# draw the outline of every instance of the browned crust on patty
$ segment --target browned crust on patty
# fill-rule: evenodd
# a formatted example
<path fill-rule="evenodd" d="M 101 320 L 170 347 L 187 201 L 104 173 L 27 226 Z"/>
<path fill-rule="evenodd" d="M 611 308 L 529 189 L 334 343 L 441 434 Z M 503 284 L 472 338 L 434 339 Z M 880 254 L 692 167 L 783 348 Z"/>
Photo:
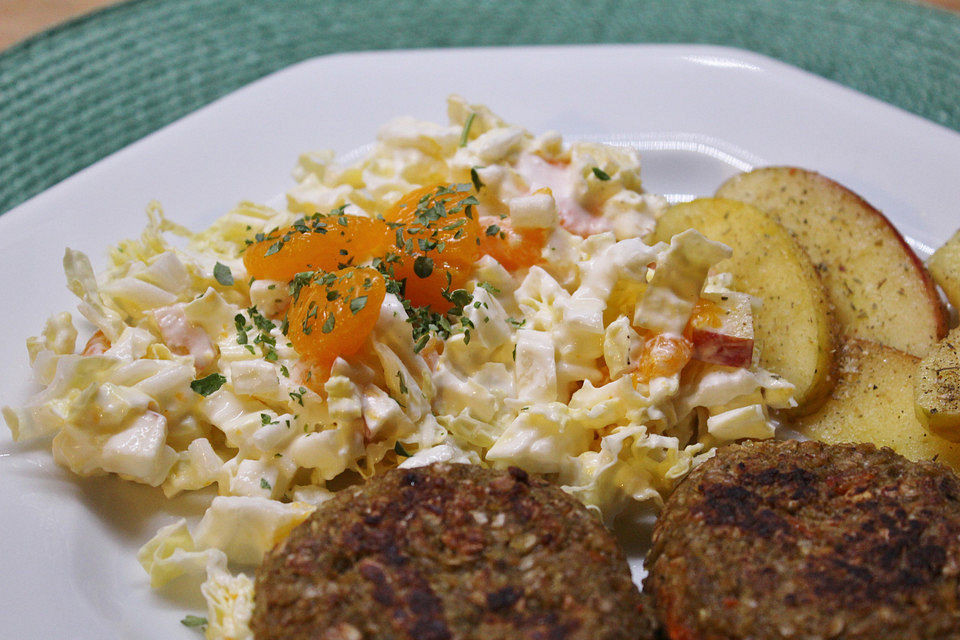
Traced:
<path fill-rule="evenodd" d="M 517 469 L 496 472 L 469 465 L 440 463 L 421 468 L 391 470 L 359 487 L 346 489 L 327 502 L 266 557 L 257 573 L 252 627 L 258 640 L 292 639 L 357 640 L 361 638 L 414 638 L 421 640 L 527 638 L 531 640 L 653 638 L 652 623 L 621 551 L 596 516 L 559 488 Z"/>
<path fill-rule="evenodd" d="M 690 474 L 669 499 L 654 532 L 646 588 L 652 592 L 669 637 L 679 640 L 710 639 L 832 638 L 850 640 L 960 639 L 960 481 L 946 467 L 930 462 L 913 463 L 886 448 L 878 450 L 871 445 L 826 445 L 818 442 L 768 441 L 726 446 Z"/>

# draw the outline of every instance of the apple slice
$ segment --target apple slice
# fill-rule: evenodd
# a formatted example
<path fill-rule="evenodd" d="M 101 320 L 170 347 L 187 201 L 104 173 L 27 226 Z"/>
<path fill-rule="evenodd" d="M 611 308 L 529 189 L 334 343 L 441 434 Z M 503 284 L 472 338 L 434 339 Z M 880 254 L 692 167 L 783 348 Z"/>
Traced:
<path fill-rule="evenodd" d="M 704 362 L 733 367 L 749 367 L 753 359 L 754 343 L 754 331 L 752 317 L 752 308 L 750 296 L 742 293 L 735 292 L 727 294 L 712 294 L 704 297 L 714 306 L 714 312 L 700 316 L 689 327 L 689 337 L 693 345 L 692 358 Z"/>
<path fill-rule="evenodd" d="M 855 442 L 871 442 L 878 446 L 887 446 L 912 460 L 935 459 L 950 466 L 955 470 L 960 470 L 960 446 L 931 434 L 918 419 L 914 407 L 913 392 L 919 358 L 881 344 L 850 337 L 843 345 L 839 353 L 837 383 L 829 398 L 818 411 L 800 419 L 795 428 L 810 438 L 830 443 Z"/>
<path fill-rule="evenodd" d="M 747 202 L 763 209 L 794 234 L 822 276 L 824 285 L 834 305 L 843 334 L 875 341 L 921 357 L 946 333 L 947 317 L 932 280 L 920 260 L 899 233 L 883 215 L 859 196 L 832 180 L 813 172 L 791 167 L 769 167 L 734 176 L 719 188 L 717 196 Z"/>
<path fill-rule="evenodd" d="M 934 252 L 926 264 L 934 280 L 943 290 L 949 302 L 956 309 L 960 309 L 960 231 L 957 231 L 947 242 Z"/>
<path fill-rule="evenodd" d="M 757 297 L 761 302 L 753 317 L 756 342 L 760 344 L 759 365 L 782 376 L 795 386 L 798 406 L 790 412 L 800 414 L 814 410 L 830 391 L 834 344 L 833 327 L 829 303 L 816 271 L 792 236 L 769 216 L 755 207 L 741 202 L 716 198 L 704 198 L 673 206 L 660 217 L 653 235 L 653 241 L 669 241 L 671 237 L 687 229 L 696 229 L 710 239 L 724 243 L 733 249 L 732 256 L 716 264 L 711 271 L 732 274 L 732 289 Z"/>
<path fill-rule="evenodd" d="M 919 363 L 917 378 L 915 382 L 915 396 L 917 415 L 921 422 L 926 425 L 930 432 L 953 442 L 960 442 L 960 328 L 955 328 Z"/>

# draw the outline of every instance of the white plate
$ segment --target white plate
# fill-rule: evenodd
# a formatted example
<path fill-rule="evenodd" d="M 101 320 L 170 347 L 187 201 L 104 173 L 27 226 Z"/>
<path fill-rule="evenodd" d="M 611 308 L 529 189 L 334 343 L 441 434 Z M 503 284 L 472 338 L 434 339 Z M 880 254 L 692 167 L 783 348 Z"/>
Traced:
<path fill-rule="evenodd" d="M 0 279 L 6 312 L 0 351 L 6 370 L 0 385 L 0 403 L 19 404 L 29 391 L 24 338 L 38 332 L 48 314 L 75 306 L 65 287 L 60 261 L 65 245 L 86 251 L 102 266 L 106 246 L 142 231 L 147 201 L 158 198 L 171 218 L 199 230 L 241 199 L 266 200 L 292 186 L 289 173 L 299 152 L 326 147 L 344 153 L 370 142 L 381 124 L 400 113 L 445 122 L 445 98 L 451 91 L 487 104 L 506 119 L 538 132 L 553 128 L 572 136 L 635 144 L 645 150 L 645 185 L 650 191 L 683 195 L 711 193 L 729 174 L 761 164 L 791 164 L 815 169 L 844 183 L 886 212 L 905 234 L 923 245 L 938 246 L 958 224 L 960 135 L 845 88 L 767 58 L 733 49 L 676 45 L 473 49 L 350 54 L 306 61 L 246 87 L 90 167 L 0 218 Z M 53 464 L 46 445 L 19 446 L 3 428 L 0 443 L 0 636 L 11 638 L 197 638 L 199 634 L 178 624 L 185 613 L 201 613 L 183 584 L 161 596 L 151 591 L 135 559 L 136 549 L 175 514 L 194 512 L 184 500 L 164 507 L 158 490 L 124 484 L 112 478 L 76 480 Z"/>

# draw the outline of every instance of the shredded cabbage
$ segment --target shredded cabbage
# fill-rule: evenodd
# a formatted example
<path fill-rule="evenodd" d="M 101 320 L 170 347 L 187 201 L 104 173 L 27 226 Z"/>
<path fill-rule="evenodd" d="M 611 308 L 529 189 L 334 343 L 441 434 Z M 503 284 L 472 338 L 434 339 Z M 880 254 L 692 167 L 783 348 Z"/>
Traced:
<path fill-rule="evenodd" d="M 68 286 L 79 299 L 78 310 L 96 333 L 85 346 L 77 347 L 79 333 L 68 313 L 57 314 L 27 346 L 39 391 L 23 406 L 2 411 L 16 441 L 52 435 L 55 460 L 80 475 L 109 474 L 162 488 L 168 496 L 215 486 L 218 494 L 192 532 L 182 520 L 161 529 L 140 551 L 140 560 L 156 587 L 183 573 L 207 573 L 202 589 L 209 606 L 208 638 L 250 638 L 253 581 L 227 572 L 226 561 L 254 564 L 325 499 L 345 472 L 367 476 L 398 465 L 408 467 L 443 460 L 502 467 L 514 464 L 550 477 L 610 522 L 637 502 L 658 502 L 696 464 L 724 441 L 774 435 L 768 409 L 792 405 L 792 387 L 754 364 L 737 368 L 695 361 L 672 373 L 645 379 L 636 375 L 650 335 L 680 336 L 703 296 L 732 294 L 737 283 L 709 272 L 730 250 L 690 230 L 652 247 L 642 241 L 667 203 L 641 189 L 639 155 L 632 150 L 585 142 L 566 145 L 555 131 L 537 137 L 496 117 L 489 109 L 452 96 L 447 126 L 400 117 L 383 127 L 372 150 L 355 164 L 340 165 L 331 151 L 301 155 L 284 210 L 243 202 L 199 234 L 166 220 L 158 204 L 150 205 L 145 233 L 112 249 L 109 269 L 96 275 L 87 256 L 68 248 L 63 260 Z M 405 194 L 424 184 L 480 182 L 478 212 L 546 236 L 539 264 L 510 271 L 489 255 L 479 260 L 468 285 L 461 330 L 417 346 L 402 299 L 388 292 L 372 332 L 359 352 L 335 361 L 326 379 L 316 379 L 285 337 L 283 319 L 291 294 L 286 282 L 250 279 L 241 257 L 251 237 L 292 223 L 300 216 L 341 207 L 349 214 L 378 216 Z M 187 239 L 175 247 L 169 234 Z"/>

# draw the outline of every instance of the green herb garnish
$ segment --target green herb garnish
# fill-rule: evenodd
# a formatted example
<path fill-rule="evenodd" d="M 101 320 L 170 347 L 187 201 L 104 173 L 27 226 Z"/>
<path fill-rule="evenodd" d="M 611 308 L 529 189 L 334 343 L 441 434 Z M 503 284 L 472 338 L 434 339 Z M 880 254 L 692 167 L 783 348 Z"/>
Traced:
<path fill-rule="evenodd" d="M 204 617 L 193 615 L 187 615 L 180 621 L 184 626 L 192 628 L 200 627 L 204 627 L 208 624 L 208 620 Z"/>
<path fill-rule="evenodd" d="M 335 326 L 335 317 L 332 313 L 327 315 L 327 317 L 321 329 L 324 334 L 329 334 L 334 330 Z"/>
<path fill-rule="evenodd" d="M 612 178 L 609 175 L 598 167 L 594 166 L 592 169 L 593 174 L 601 181 L 608 181 Z"/>
<path fill-rule="evenodd" d="M 471 180 L 476 191 L 478 191 L 485 186 L 481 180 L 477 171 L 478 167 L 471 167 L 470 172 Z"/>
<path fill-rule="evenodd" d="M 351 312 L 355 315 L 365 307 L 367 300 L 367 296 L 358 296 L 350 301 L 349 306 Z"/>
<path fill-rule="evenodd" d="M 225 377 L 218 373 L 214 373 L 202 378 L 190 382 L 190 386 L 193 391 L 205 397 L 209 396 L 221 388 L 226 381 Z"/>
<path fill-rule="evenodd" d="M 468 141 L 469 133 L 475 118 L 477 114 L 475 112 L 471 112 L 468 117 L 464 125 L 461 135 L 459 143 L 459 147 L 465 147 Z"/>
<path fill-rule="evenodd" d="M 428 277 L 432 274 L 434 266 L 433 259 L 427 256 L 421 256 L 416 257 L 414 261 L 414 272 L 419 278 L 424 279 Z"/>
<path fill-rule="evenodd" d="M 303 407 L 303 396 L 307 390 L 303 387 L 299 387 L 299 390 L 295 392 L 289 392 L 289 396 L 296 401 Z"/>
<path fill-rule="evenodd" d="M 492 284 L 485 281 L 481 281 L 476 284 L 480 287 L 484 289 L 494 296 L 500 293 L 500 290 Z"/>
<path fill-rule="evenodd" d="M 230 268 L 222 263 L 218 262 L 214 265 L 213 274 L 218 283 L 224 286 L 232 286 L 234 283 L 234 279 Z"/>

